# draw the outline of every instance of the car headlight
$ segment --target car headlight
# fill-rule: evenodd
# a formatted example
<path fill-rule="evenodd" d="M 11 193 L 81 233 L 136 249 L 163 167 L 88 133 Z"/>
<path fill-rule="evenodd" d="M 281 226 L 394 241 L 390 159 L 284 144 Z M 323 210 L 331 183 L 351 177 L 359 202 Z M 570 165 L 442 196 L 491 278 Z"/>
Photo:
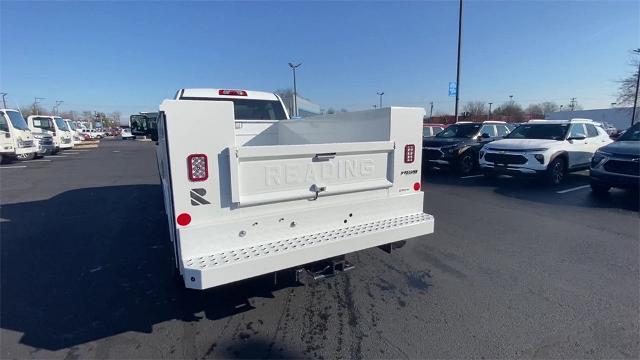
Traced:
<path fill-rule="evenodd" d="M 591 160 L 591 167 L 595 167 L 598 165 L 610 155 L 610 154 L 599 150 L 595 152 Z"/>
<path fill-rule="evenodd" d="M 451 146 L 443 147 L 442 150 L 443 152 L 451 154 L 456 154 L 458 151 L 459 150 L 458 145 L 453 145 Z"/>
<path fill-rule="evenodd" d="M 544 164 L 544 155 L 542 154 L 535 154 L 534 157 L 540 164 Z"/>
<path fill-rule="evenodd" d="M 543 152 L 548 150 L 548 148 L 534 148 L 532 149 L 528 149 L 525 151 L 530 152 Z"/>
<path fill-rule="evenodd" d="M 23 138 L 18 137 L 17 140 L 18 147 L 23 147 L 24 143 L 25 142 L 21 139 Z"/>

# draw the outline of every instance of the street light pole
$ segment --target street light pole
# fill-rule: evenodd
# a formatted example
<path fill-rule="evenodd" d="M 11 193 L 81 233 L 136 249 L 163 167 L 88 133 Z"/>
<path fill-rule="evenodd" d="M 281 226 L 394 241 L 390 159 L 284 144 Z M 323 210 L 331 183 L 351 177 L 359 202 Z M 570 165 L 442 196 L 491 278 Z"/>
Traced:
<path fill-rule="evenodd" d="M 59 107 L 64 101 L 57 100 L 55 103 L 56 103 L 54 108 L 54 110 L 55 108 L 54 115 L 58 115 Z"/>
<path fill-rule="evenodd" d="M 490 102 L 487 104 L 489 104 L 488 119 L 489 122 L 491 119 L 491 114 L 492 104 L 494 103 Z"/>
<path fill-rule="evenodd" d="M 379 108 L 382 108 L 382 97 L 384 94 L 384 92 L 377 92 L 377 95 L 379 95 Z"/>
<path fill-rule="evenodd" d="M 640 85 L 640 60 L 639 63 L 638 72 L 636 78 L 636 86 L 635 90 L 634 103 L 633 107 L 632 112 L 631 126 L 633 126 L 635 122 L 636 111 L 638 99 L 638 92 Z M 632 51 L 636 53 L 636 54 L 640 54 L 640 48 L 639 48 Z"/>
<path fill-rule="evenodd" d="M 432 121 L 433 112 L 433 108 L 434 104 L 433 102 L 430 102 L 430 115 L 429 120 Z"/>
<path fill-rule="evenodd" d="M 39 109 L 38 105 L 40 101 L 45 99 L 47 98 L 35 97 L 34 100 L 34 105 L 36 113 L 36 115 L 39 115 Z"/>
<path fill-rule="evenodd" d="M 294 117 L 298 116 L 297 98 L 297 94 L 296 73 L 296 69 L 301 66 L 302 63 L 297 63 L 299 64 L 295 65 L 292 63 L 288 63 L 288 65 L 292 68 L 293 74 L 293 88 L 294 86 L 293 93 L 293 97 Z"/>
<path fill-rule="evenodd" d="M 463 4 L 463 0 L 459 0 L 459 17 L 458 36 L 457 55 L 457 59 L 456 82 L 456 87 L 455 110 L 455 118 L 456 124 L 458 121 L 459 96 L 460 92 L 460 68 L 461 46 L 462 26 Z"/>

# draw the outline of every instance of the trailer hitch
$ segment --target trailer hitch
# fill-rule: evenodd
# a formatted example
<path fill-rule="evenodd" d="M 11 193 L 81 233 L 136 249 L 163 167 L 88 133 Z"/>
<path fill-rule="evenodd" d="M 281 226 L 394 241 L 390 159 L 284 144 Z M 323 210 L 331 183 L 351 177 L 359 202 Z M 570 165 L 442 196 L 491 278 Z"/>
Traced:
<path fill-rule="evenodd" d="M 313 184 L 309 190 L 315 193 L 315 196 L 312 200 L 314 201 L 318 199 L 320 191 L 321 192 L 327 191 L 326 190 L 326 186 L 318 186 L 317 184 Z"/>

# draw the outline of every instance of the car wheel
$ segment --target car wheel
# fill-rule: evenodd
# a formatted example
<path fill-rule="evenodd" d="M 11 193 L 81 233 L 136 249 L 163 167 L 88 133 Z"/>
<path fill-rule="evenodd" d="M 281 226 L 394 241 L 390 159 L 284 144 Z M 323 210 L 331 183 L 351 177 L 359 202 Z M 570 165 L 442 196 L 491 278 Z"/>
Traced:
<path fill-rule="evenodd" d="M 0 164 L 5 164 L 10 163 L 10 157 L 9 157 L 5 155 L 0 154 Z"/>
<path fill-rule="evenodd" d="M 546 180 L 548 184 L 553 186 L 561 184 L 564 179 L 566 172 L 565 160 L 559 156 L 551 162 L 548 167 L 546 174 Z"/>
<path fill-rule="evenodd" d="M 462 176 L 470 174 L 476 166 L 476 160 L 474 155 L 471 151 L 467 151 L 461 155 L 457 162 L 457 173 Z"/>
<path fill-rule="evenodd" d="M 31 160 L 35 158 L 35 153 L 29 153 L 27 154 L 20 154 L 16 155 L 16 158 L 20 161 L 24 161 Z"/>
<path fill-rule="evenodd" d="M 600 183 L 592 181 L 591 181 L 590 185 L 592 192 L 596 195 L 603 195 L 608 194 L 609 191 L 611 187 L 607 185 Z"/>

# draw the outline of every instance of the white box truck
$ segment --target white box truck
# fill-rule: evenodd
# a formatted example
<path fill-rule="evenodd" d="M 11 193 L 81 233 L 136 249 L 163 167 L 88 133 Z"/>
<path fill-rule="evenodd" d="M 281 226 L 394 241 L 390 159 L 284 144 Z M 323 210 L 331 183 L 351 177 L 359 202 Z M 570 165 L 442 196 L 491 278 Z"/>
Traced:
<path fill-rule="evenodd" d="M 53 137 L 54 147 L 54 151 L 51 153 L 55 154 L 62 149 L 69 149 L 73 148 L 73 142 L 70 130 L 69 130 L 65 121 L 60 117 L 56 116 L 32 115 L 27 118 L 28 126 L 34 134 L 49 134 Z"/>
<path fill-rule="evenodd" d="M 27 160 L 33 159 L 38 151 L 38 147 L 35 143 L 34 138 L 23 117 L 19 111 L 10 109 L 0 109 L 0 163 L 8 162 L 14 159 Z"/>
<path fill-rule="evenodd" d="M 423 212 L 423 194 L 421 190 L 421 132 L 424 109 L 396 107 L 290 120 L 280 98 L 270 93 L 242 90 L 206 89 L 183 89 L 171 100 L 164 100 L 160 107 L 158 126 L 157 159 L 177 268 L 187 288 L 204 289 L 286 269 L 298 269 L 319 261 L 340 258 L 346 254 L 369 248 L 385 246 L 434 232 L 434 217 Z"/>

